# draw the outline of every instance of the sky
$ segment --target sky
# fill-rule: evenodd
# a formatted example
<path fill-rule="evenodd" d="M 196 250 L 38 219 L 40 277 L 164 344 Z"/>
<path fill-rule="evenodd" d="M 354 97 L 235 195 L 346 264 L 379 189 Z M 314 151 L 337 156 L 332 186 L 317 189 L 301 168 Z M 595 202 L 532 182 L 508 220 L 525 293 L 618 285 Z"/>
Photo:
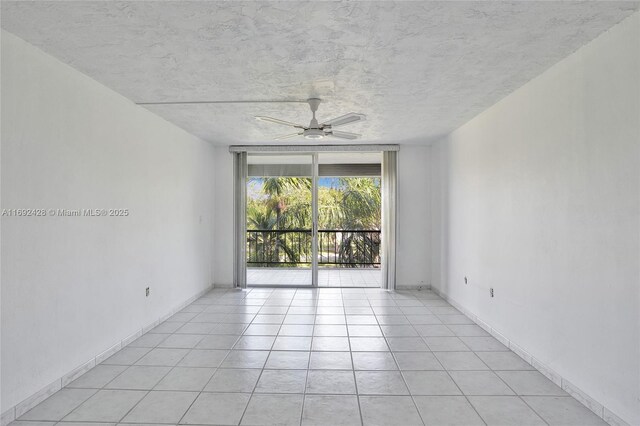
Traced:
<path fill-rule="evenodd" d="M 247 185 L 247 196 L 250 198 L 259 198 L 263 195 L 261 190 L 262 186 L 262 182 L 256 178 L 252 178 Z M 332 177 L 324 177 L 318 179 L 318 187 L 337 187 L 339 178 Z"/>
<path fill-rule="evenodd" d="M 251 178 L 247 184 L 247 197 L 255 199 L 263 197 L 264 195 L 262 192 L 262 179 L 258 178 Z M 338 187 L 340 178 L 336 177 L 322 177 L 318 179 L 318 186 L 328 188 L 334 187 Z"/>

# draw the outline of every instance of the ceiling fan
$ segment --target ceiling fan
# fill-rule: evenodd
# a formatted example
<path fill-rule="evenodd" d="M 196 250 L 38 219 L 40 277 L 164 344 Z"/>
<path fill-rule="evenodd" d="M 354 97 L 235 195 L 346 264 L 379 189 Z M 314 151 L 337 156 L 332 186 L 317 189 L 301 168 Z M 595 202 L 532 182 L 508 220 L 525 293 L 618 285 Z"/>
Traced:
<path fill-rule="evenodd" d="M 350 113 L 324 122 L 319 124 L 316 118 L 315 114 L 321 101 L 319 98 L 311 98 L 307 100 L 313 115 L 313 116 L 308 126 L 305 126 L 274 118 L 263 116 L 256 116 L 255 118 L 262 121 L 274 123 L 293 127 L 299 130 L 295 133 L 289 134 L 274 138 L 277 140 L 287 139 L 299 136 L 303 136 L 307 139 L 321 139 L 325 137 L 333 137 L 352 140 L 360 137 L 360 134 L 333 130 L 334 128 L 360 121 L 364 121 L 367 117 L 363 114 L 355 113 Z"/>

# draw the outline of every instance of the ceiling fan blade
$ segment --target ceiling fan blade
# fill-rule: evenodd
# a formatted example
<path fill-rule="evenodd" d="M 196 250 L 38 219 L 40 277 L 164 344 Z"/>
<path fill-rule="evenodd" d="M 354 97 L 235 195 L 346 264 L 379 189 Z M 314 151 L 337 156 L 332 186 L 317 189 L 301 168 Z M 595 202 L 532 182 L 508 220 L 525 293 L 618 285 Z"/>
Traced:
<path fill-rule="evenodd" d="M 366 120 L 366 116 L 364 114 L 354 113 L 348 113 L 348 114 L 332 119 L 322 123 L 322 126 L 330 126 L 333 128 L 344 125 L 359 121 L 363 121 Z"/>
<path fill-rule="evenodd" d="M 360 134 L 338 131 L 331 131 L 329 134 L 332 136 L 339 138 L 352 140 L 357 139 L 362 136 Z"/>
<path fill-rule="evenodd" d="M 297 128 L 304 128 L 304 126 L 290 122 L 270 117 L 264 116 L 255 116 L 256 119 L 261 121 L 270 122 L 283 125 L 290 126 Z"/>
<path fill-rule="evenodd" d="M 282 140 L 291 138 L 302 135 L 302 133 L 292 133 L 294 134 L 291 134 L 280 136 L 273 139 L 277 140 Z"/>

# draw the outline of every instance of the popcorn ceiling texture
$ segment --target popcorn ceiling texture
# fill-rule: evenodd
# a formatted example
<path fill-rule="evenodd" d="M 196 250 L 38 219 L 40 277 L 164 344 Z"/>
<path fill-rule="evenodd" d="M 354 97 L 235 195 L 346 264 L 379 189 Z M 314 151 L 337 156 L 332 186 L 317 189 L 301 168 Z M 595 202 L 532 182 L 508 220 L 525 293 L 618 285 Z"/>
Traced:
<path fill-rule="evenodd" d="M 352 111 L 366 113 L 369 120 L 344 129 L 362 133 L 364 142 L 428 143 L 458 127 L 638 9 L 638 2 L 341 2 L 2 2 L 2 27 L 136 102 L 222 100 L 266 100 L 323 98 L 318 114 L 320 121 Z M 216 144 L 272 142 L 275 136 L 290 133 L 289 128 L 255 121 L 253 115 L 269 115 L 305 124 L 311 119 L 307 104 L 236 104 L 147 106 L 150 110 L 202 138 Z"/>

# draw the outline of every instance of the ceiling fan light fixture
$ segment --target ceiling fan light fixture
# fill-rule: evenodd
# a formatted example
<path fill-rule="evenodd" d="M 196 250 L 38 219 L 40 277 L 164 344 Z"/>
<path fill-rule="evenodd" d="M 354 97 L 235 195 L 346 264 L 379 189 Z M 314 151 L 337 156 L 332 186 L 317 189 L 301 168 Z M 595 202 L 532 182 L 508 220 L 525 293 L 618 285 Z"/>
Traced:
<path fill-rule="evenodd" d="M 325 132 L 323 130 L 311 128 L 312 129 L 309 129 L 305 130 L 303 134 L 306 139 L 321 139 L 325 136 Z"/>

